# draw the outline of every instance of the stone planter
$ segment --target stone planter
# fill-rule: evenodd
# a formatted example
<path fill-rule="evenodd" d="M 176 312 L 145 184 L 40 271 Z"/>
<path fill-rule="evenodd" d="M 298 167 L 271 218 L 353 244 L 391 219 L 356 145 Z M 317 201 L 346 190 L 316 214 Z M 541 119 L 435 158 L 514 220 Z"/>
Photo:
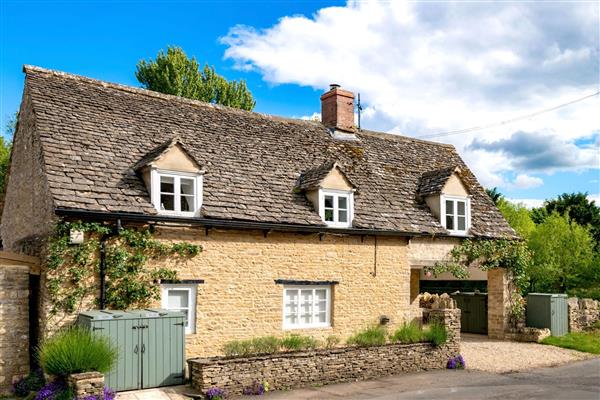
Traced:
<path fill-rule="evenodd" d="M 188 360 L 192 387 L 205 394 L 211 387 L 218 387 L 225 390 L 228 395 L 238 395 L 255 384 L 268 382 L 271 390 L 281 390 L 308 386 L 369 379 L 406 372 L 412 372 L 446 368 L 448 359 L 460 353 L 460 310 L 430 310 L 429 318 L 443 322 L 449 332 L 449 341 L 437 348 L 430 343 L 402 344 L 391 344 L 369 347 L 351 347 L 271 354 L 250 357 L 236 358 L 215 357 L 211 358 L 196 358 Z"/>
<path fill-rule="evenodd" d="M 84 398 L 91 395 L 102 398 L 104 390 L 104 375 L 99 372 L 86 372 L 82 373 L 72 374 L 68 376 L 67 381 L 68 385 L 74 389 L 76 398 Z"/>

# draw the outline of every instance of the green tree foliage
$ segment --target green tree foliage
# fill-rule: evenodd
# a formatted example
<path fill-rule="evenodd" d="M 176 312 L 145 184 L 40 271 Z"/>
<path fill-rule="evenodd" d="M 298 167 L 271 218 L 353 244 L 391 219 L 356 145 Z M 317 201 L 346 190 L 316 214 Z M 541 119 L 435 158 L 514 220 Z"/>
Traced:
<path fill-rule="evenodd" d="M 597 246 L 600 242 L 600 207 L 596 206 L 595 202 L 588 200 L 587 193 L 580 193 L 563 193 L 556 198 L 545 202 L 545 208 L 548 214 L 556 212 L 562 215 L 567 214 L 571 220 L 582 226 L 589 226 Z"/>
<path fill-rule="evenodd" d="M 536 226 L 531 217 L 530 212 L 523 204 L 514 204 L 501 197 L 497 203 L 499 209 L 510 225 L 522 238 L 527 239 L 531 234 L 535 230 Z"/>
<path fill-rule="evenodd" d="M 222 76 L 216 73 L 214 67 L 205 66 L 201 71 L 200 66 L 195 57 L 189 58 L 180 47 L 169 46 L 166 53 L 161 50 L 155 60 L 142 60 L 137 64 L 136 77 L 141 84 L 147 89 L 164 93 L 251 111 L 256 103 L 244 80 L 236 81 L 229 81 Z"/>
<path fill-rule="evenodd" d="M 594 257 L 592 237 L 587 227 L 583 227 L 571 220 L 568 215 L 561 215 L 555 212 L 548 216 L 544 222 L 538 225 L 531 234 L 528 245 L 533 252 L 533 263 L 527 271 L 531 281 L 531 289 L 535 291 L 554 292 L 564 292 L 572 288 L 585 287 L 595 284 L 599 284 L 598 277 L 598 258 Z"/>
<path fill-rule="evenodd" d="M 8 169 L 12 144 L 12 139 L 14 135 L 16 129 L 18 113 L 15 113 L 8 121 L 5 128 L 5 132 L 4 136 L 0 136 L 0 193 L 4 193 L 6 179 L 8 173 Z"/>
<path fill-rule="evenodd" d="M 495 187 L 491 189 L 485 189 L 486 192 L 491 199 L 494 203 L 494 204 L 498 204 L 499 201 L 504 198 L 503 196 L 497 188 L 498 187 Z"/>

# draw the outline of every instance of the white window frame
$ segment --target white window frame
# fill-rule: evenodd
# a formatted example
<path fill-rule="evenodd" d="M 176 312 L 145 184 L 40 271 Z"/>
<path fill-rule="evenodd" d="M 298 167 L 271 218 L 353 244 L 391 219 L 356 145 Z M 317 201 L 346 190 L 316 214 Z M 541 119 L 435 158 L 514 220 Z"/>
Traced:
<path fill-rule="evenodd" d="M 331 326 L 331 313 L 332 309 L 331 296 L 331 285 L 284 285 L 282 293 L 283 294 L 282 311 L 282 322 L 284 331 L 285 330 L 319 328 L 326 328 Z M 326 321 L 322 323 L 320 322 L 313 322 L 308 324 L 304 323 L 301 323 L 300 310 L 300 298 L 302 290 L 313 290 L 313 320 L 315 313 L 315 301 L 316 297 L 314 291 L 317 290 L 326 290 Z M 298 316 L 298 324 L 290 324 L 286 322 L 286 294 L 287 290 L 298 290 L 298 303 L 297 307 L 298 311 L 297 318 Z"/>
<path fill-rule="evenodd" d="M 151 200 L 157 211 L 161 214 L 169 215 L 186 216 L 190 217 L 197 216 L 202 205 L 203 179 L 203 175 L 201 174 L 172 171 L 156 169 L 151 169 Z M 180 178 L 190 178 L 194 180 L 194 212 L 180 211 L 181 206 L 180 183 Z M 169 177 L 174 179 L 174 200 L 175 210 L 161 210 L 161 202 L 160 177 Z"/>
<path fill-rule="evenodd" d="M 319 213 L 322 220 L 324 222 L 330 227 L 341 228 L 346 228 L 351 227 L 354 215 L 354 191 L 350 191 L 330 189 L 319 189 Z M 347 197 L 347 222 L 338 222 L 338 197 Z M 334 198 L 333 207 L 334 205 L 333 211 L 334 221 L 325 221 L 325 196 L 333 196 Z"/>
<path fill-rule="evenodd" d="M 164 284 L 160 286 L 162 290 L 161 297 L 161 307 L 168 310 L 181 311 L 181 308 L 169 308 L 168 303 L 168 299 L 169 291 L 173 290 L 186 291 L 188 295 L 188 317 L 187 324 L 185 327 L 185 334 L 194 334 L 196 330 L 196 299 L 197 289 L 196 284 Z"/>
<path fill-rule="evenodd" d="M 466 197 L 446 195 L 442 194 L 440 197 L 440 221 L 443 227 L 446 228 L 451 235 L 462 236 L 466 236 L 471 226 L 471 210 L 470 197 Z M 455 224 L 457 225 L 457 208 L 458 210 L 457 202 L 465 202 L 465 230 L 452 229 L 448 229 L 446 225 L 446 201 L 453 201 L 453 210 L 452 214 L 454 217 Z"/>

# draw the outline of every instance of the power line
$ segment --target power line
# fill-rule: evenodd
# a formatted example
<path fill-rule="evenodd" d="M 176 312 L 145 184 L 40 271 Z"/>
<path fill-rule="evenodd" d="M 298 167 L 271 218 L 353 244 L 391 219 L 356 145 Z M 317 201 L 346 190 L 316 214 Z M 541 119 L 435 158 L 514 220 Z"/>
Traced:
<path fill-rule="evenodd" d="M 600 90 L 594 93 L 553 107 L 510 119 L 486 125 L 479 126 L 450 131 L 427 134 L 415 137 L 420 138 L 431 138 L 448 136 L 476 131 L 490 128 L 507 124 L 524 119 L 527 119 L 542 114 L 546 113 L 571 105 L 582 101 L 600 94 Z"/>

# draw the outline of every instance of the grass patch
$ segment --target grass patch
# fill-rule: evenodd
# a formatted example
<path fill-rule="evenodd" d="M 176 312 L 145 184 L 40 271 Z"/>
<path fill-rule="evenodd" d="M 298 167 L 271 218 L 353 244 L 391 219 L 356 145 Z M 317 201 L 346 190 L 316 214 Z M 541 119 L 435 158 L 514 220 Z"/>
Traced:
<path fill-rule="evenodd" d="M 439 346 L 447 342 L 448 338 L 448 333 L 446 329 L 443 325 L 437 323 L 433 323 L 428 326 L 424 331 L 424 336 L 425 340 L 429 341 L 435 346 Z"/>
<path fill-rule="evenodd" d="M 347 340 L 347 344 L 352 345 L 364 347 L 371 346 L 382 345 L 386 344 L 387 338 L 387 333 L 384 327 L 379 325 L 375 326 L 369 327 L 359 332 L 352 336 Z"/>
<path fill-rule="evenodd" d="M 104 373 L 109 372 L 116 360 L 118 352 L 117 348 L 112 344 L 108 338 L 99 336 L 93 336 L 89 330 L 81 327 L 74 327 L 61 331 L 42 343 L 37 354 L 41 366 L 48 374 L 65 377 L 69 374 L 94 371 L 98 371 Z"/>
<path fill-rule="evenodd" d="M 423 341 L 424 333 L 421 327 L 417 324 L 413 322 L 407 323 L 405 322 L 390 338 L 393 343 L 415 343 Z"/>
<path fill-rule="evenodd" d="M 550 345 L 564 348 L 571 349 L 594 354 L 600 354 L 600 330 L 585 332 L 574 332 L 561 336 L 551 336 L 545 339 L 540 343 Z"/>

